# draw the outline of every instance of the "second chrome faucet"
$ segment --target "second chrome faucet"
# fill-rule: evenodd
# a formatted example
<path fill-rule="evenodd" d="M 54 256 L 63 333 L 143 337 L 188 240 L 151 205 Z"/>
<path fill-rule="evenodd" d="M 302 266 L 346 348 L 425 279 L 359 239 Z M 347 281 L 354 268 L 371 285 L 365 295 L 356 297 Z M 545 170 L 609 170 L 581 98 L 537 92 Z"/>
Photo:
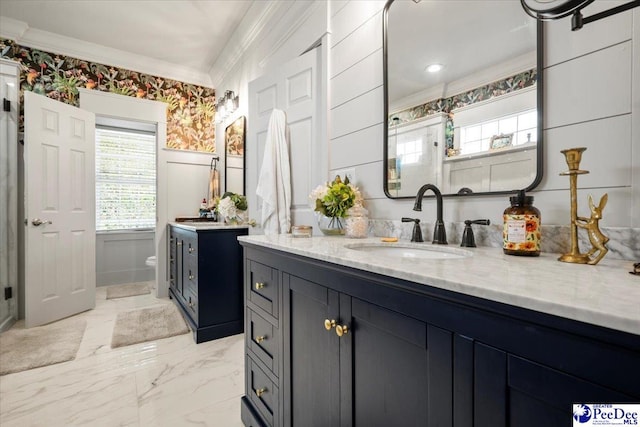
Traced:
<path fill-rule="evenodd" d="M 432 243 L 435 244 L 448 244 L 446 234 L 446 232 L 443 220 L 443 212 L 442 195 L 439 189 L 434 184 L 425 184 L 419 189 L 417 193 L 413 210 L 418 211 L 422 211 L 422 201 L 424 194 L 427 190 L 431 190 L 435 194 L 437 203 L 437 217 L 434 229 L 434 233 Z"/>

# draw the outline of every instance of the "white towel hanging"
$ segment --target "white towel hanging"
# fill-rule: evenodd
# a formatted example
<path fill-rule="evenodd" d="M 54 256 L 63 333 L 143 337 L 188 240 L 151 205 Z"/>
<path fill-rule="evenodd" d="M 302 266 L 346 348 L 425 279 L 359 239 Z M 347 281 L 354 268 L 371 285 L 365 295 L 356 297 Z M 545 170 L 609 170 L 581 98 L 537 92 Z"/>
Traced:
<path fill-rule="evenodd" d="M 263 201 L 262 205 L 261 226 L 266 234 L 284 234 L 289 232 L 291 221 L 290 207 L 291 203 L 291 184 L 288 145 L 286 139 L 286 116 L 282 110 L 274 109 L 271 115 L 266 139 L 264 155 L 258 181 L 256 193 Z"/>

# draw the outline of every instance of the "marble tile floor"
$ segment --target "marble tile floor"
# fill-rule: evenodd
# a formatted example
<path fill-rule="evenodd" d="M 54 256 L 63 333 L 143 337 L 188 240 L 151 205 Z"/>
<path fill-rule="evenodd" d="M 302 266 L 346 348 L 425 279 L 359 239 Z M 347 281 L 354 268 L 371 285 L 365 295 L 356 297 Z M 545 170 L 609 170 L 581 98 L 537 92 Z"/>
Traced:
<path fill-rule="evenodd" d="M 244 392 L 244 351 L 242 334 L 195 345 L 191 333 L 178 336 L 114 349 L 110 347 L 112 329 L 118 312 L 143 307 L 174 303 L 168 299 L 157 299 L 151 294 L 106 301 L 106 287 L 98 287 L 96 291 L 96 308 L 76 316 L 87 319 L 87 327 L 75 360 L 7 375 L 0 377 L 0 427 L 110 426 L 171 427 L 187 426 L 240 427 L 240 398 Z M 24 327 L 19 321 L 14 327 Z"/>

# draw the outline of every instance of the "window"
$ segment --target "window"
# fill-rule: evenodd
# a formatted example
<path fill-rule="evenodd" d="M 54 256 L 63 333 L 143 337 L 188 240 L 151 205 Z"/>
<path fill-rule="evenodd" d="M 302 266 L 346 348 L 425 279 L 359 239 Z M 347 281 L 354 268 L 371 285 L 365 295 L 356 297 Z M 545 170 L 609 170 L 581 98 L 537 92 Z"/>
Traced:
<path fill-rule="evenodd" d="M 415 140 L 410 140 L 397 143 L 397 157 L 401 158 L 404 165 L 418 163 L 421 157 L 422 153 L 422 142 L 420 139 Z"/>
<path fill-rule="evenodd" d="M 153 132 L 98 125 L 96 129 L 96 231 L 142 229 L 155 227 L 156 217 L 156 140 L 155 129 Z"/>
<path fill-rule="evenodd" d="M 468 154 L 489 151 L 492 136 L 513 134 L 512 145 L 515 146 L 537 141 L 537 110 L 533 109 L 528 111 L 513 115 L 501 117 L 497 119 L 461 128 L 460 137 L 461 141 L 460 144 L 461 154 Z"/>

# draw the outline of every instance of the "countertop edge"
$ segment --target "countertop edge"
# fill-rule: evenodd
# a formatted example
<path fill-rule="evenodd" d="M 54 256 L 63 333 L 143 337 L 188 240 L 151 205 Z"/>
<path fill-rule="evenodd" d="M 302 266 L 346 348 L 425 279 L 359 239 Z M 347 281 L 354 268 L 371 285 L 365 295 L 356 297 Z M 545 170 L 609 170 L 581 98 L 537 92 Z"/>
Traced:
<path fill-rule="evenodd" d="M 573 301 L 565 295 L 561 298 L 555 299 L 538 290 L 519 293 L 497 287 L 490 288 L 473 283 L 474 274 L 466 274 L 469 279 L 460 280 L 464 273 L 456 272 L 457 278 L 452 279 L 446 278 L 446 270 L 455 268 L 454 263 L 440 264 L 433 268 L 441 270 L 441 276 L 430 274 L 430 270 L 417 272 L 407 268 L 391 268 L 387 265 L 376 265 L 375 260 L 370 257 L 365 259 L 347 259 L 337 254 L 325 253 L 315 253 L 310 249 L 294 247 L 290 244 L 299 244 L 300 240 L 324 239 L 323 238 L 297 239 L 282 237 L 278 238 L 253 235 L 240 237 L 239 241 L 243 245 L 272 249 L 279 251 L 402 280 L 517 307 L 611 329 L 640 336 L 640 312 L 638 308 L 639 300 L 628 294 L 629 299 L 621 298 L 621 307 L 605 310 L 599 304 L 606 295 L 601 295 L 595 290 L 589 289 L 589 284 L 584 284 L 584 290 L 587 294 L 594 293 L 593 300 Z M 588 275 L 590 270 L 582 271 L 578 269 L 595 269 L 591 266 L 559 263 L 555 261 L 556 254 L 551 254 L 537 261 L 556 270 L 564 270 L 570 275 L 577 271 Z M 481 248 L 474 256 L 479 258 L 491 251 L 502 252 L 494 248 Z M 552 293 L 554 283 L 543 283 L 548 277 L 541 280 L 540 287 Z M 640 295 L 640 280 L 636 283 L 627 279 L 628 286 L 635 286 L 634 293 Z M 340 238 L 335 238 L 329 244 L 332 250 L 340 246 Z M 506 263 L 502 257 L 493 255 L 490 263 Z M 520 257 L 510 257 L 514 264 L 528 264 Z M 492 280 L 500 284 L 499 274 L 495 274 Z M 612 265 L 622 267 L 623 262 L 611 261 Z M 342 245 L 353 242 L 342 238 Z M 562 286 L 562 279 L 558 278 L 556 285 Z M 517 270 L 519 265 L 513 267 L 509 264 L 510 269 Z M 636 312 L 631 311 L 636 301 Z M 528 280 L 535 280 L 535 275 Z M 582 288 L 573 291 L 581 292 Z"/>

